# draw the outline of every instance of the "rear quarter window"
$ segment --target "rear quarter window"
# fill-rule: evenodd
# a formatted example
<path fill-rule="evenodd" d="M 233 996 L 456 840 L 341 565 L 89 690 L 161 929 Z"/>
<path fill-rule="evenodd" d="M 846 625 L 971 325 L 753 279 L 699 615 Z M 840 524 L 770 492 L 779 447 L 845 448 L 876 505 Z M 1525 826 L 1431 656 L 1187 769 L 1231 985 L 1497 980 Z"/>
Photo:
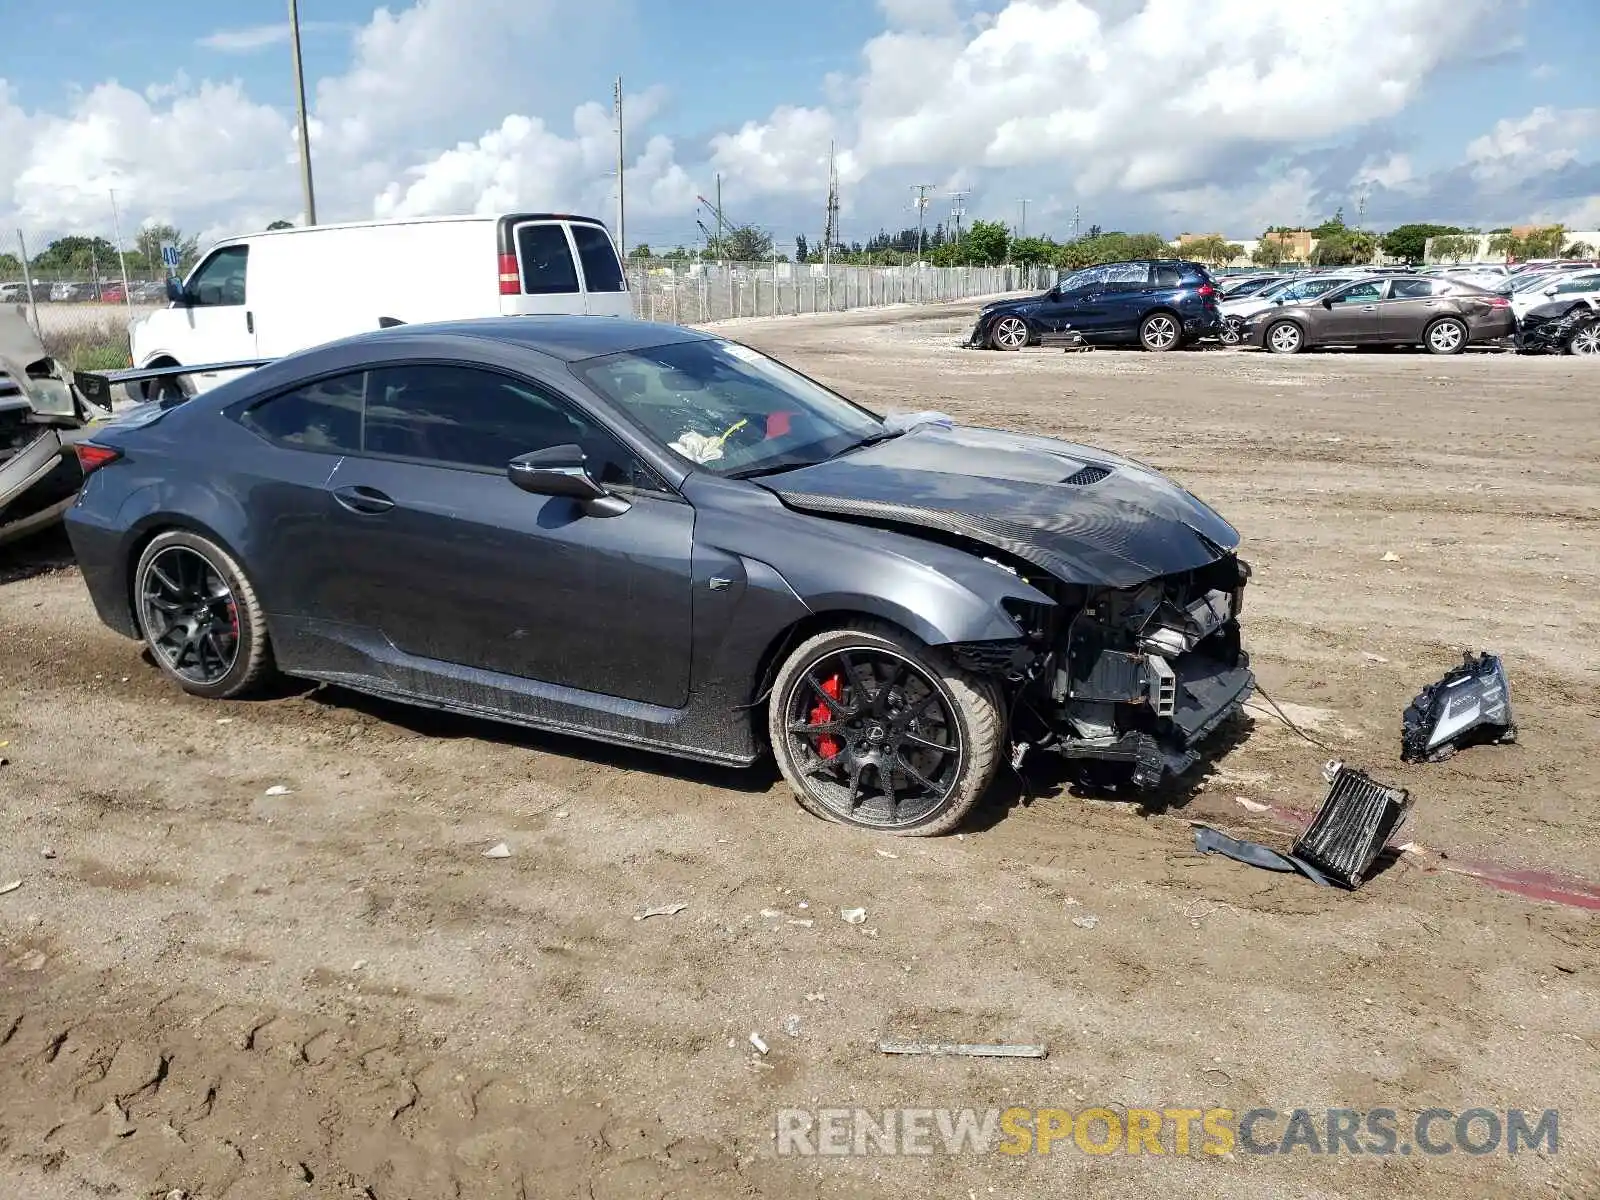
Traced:
<path fill-rule="evenodd" d="M 1164 288 L 1175 288 L 1181 286 L 1183 282 L 1183 272 L 1176 265 L 1158 264 L 1155 268 L 1155 285 Z"/>
<path fill-rule="evenodd" d="M 623 273 L 613 243 L 604 228 L 587 224 L 574 223 L 571 228 L 582 266 L 587 289 L 591 292 L 621 292 L 626 290 Z"/>
<path fill-rule="evenodd" d="M 239 416 L 240 423 L 247 429 L 270 442 L 293 449 L 327 453 L 360 453 L 362 444 L 362 419 L 366 374 L 358 372 L 319 381 L 276 396 L 253 406 Z"/>

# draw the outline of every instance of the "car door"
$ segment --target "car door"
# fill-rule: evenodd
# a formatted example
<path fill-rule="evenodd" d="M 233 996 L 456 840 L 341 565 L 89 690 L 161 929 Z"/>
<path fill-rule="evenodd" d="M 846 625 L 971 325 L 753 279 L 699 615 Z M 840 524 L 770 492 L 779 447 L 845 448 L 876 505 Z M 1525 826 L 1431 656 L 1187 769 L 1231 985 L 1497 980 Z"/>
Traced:
<path fill-rule="evenodd" d="M 571 238 L 576 249 L 583 278 L 585 310 L 590 315 L 630 317 L 632 313 L 632 302 L 617 251 L 607 230 L 601 225 L 573 220 L 569 226 Z"/>
<path fill-rule="evenodd" d="M 1137 339 L 1139 323 L 1152 305 L 1155 288 L 1151 264 L 1143 262 L 1109 264 L 1102 292 L 1105 314 L 1100 334 L 1104 340 L 1131 341 Z"/>
<path fill-rule="evenodd" d="M 1377 341 L 1379 334 L 1379 303 L 1383 298 L 1388 282 L 1383 280 L 1362 280 L 1331 291 L 1323 296 L 1319 307 L 1313 306 L 1309 315 L 1313 317 L 1312 341 L 1329 344 L 1353 344 Z"/>
<path fill-rule="evenodd" d="M 1440 280 L 1399 278 L 1391 281 L 1388 296 L 1379 302 L 1379 321 L 1378 340 L 1386 343 L 1407 344 L 1421 343 L 1425 327 L 1439 315 L 1451 308 L 1445 298 L 1453 286 Z"/>
<path fill-rule="evenodd" d="M 183 365 L 248 360 L 256 355 L 256 338 L 253 315 L 248 305 L 249 245 L 238 244 L 219 247 L 194 270 L 184 284 L 182 300 L 175 305 L 179 328 L 177 339 L 183 344 L 168 347 Z M 205 390 L 239 374 L 239 372 L 204 372 L 192 377 L 198 390 Z"/>
<path fill-rule="evenodd" d="M 1106 301 L 1104 285 L 1108 275 L 1107 267 L 1095 267 L 1078 272 L 1061 281 L 1058 299 L 1052 306 L 1047 300 L 1041 311 L 1042 323 L 1047 320 L 1053 329 L 1060 331 L 1069 329 L 1090 337 L 1098 336 L 1106 322 Z"/>
<path fill-rule="evenodd" d="M 349 620 L 367 622 L 405 655 L 424 662 L 447 663 L 644 703 L 680 708 L 687 700 L 690 667 L 693 510 L 580 404 L 532 381 L 470 365 L 425 363 L 374 368 L 367 376 L 361 453 L 343 458 L 327 484 L 338 507 L 327 531 L 345 578 L 330 606 Z M 510 482 L 505 468 L 519 454 L 576 442 L 589 456 L 591 472 L 631 503 L 617 516 L 589 516 L 573 498 L 532 496 Z"/>

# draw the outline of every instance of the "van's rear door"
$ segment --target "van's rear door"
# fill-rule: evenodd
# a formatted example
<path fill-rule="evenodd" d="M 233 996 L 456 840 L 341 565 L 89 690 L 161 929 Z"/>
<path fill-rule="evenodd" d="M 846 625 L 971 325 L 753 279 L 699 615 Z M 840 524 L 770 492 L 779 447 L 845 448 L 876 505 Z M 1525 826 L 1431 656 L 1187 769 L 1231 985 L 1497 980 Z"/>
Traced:
<path fill-rule="evenodd" d="M 584 281 L 588 312 L 592 314 L 627 317 L 632 315 L 632 304 L 618 252 L 607 229 L 599 222 L 584 220 L 571 220 L 569 230 L 577 250 Z"/>
<path fill-rule="evenodd" d="M 561 214 L 525 214 L 500 219 L 500 311 L 507 315 L 562 314 L 631 315 L 631 300 L 617 252 L 604 225 L 591 219 Z"/>

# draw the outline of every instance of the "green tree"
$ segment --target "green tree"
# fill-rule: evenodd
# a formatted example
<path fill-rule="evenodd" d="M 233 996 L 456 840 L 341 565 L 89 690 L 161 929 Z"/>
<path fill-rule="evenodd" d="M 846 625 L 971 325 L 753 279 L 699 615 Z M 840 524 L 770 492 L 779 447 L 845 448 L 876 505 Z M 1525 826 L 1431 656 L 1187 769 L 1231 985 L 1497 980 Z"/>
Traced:
<path fill-rule="evenodd" d="M 1583 241 L 1576 241 L 1566 246 L 1562 253 L 1562 257 L 1570 259 L 1593 259 L 1600 253 L 1594 245 Z M 4 265 L 0 262 L 0 274 L 4 274 Z"/>
<path fill-rule="evenodd" d="M 1508 230 L 1493 234 L 1489 240 L 1487 248 L 1490 254 L 1509 258 L 1522 256 L 1523 240 Z"/>
<path fill-rule="evenodd" d="M 804 263 L 808 261 L 809 248 L 807 239 L 804 234 L 798 234 L 795 240 L 795 261 L 798 263 Z"/>
<path fill-rule="evenodd" d="M 677 246 L 663 254 L 661 257 L 664 261 L 685 261 L 689 260 L 691 256 L 688 250 L 681 246 Z"/>
<path fill-rule="evenodd" d="M 629 258 L 648 259 L 654 257 L 648 244 L 646 243 L 639 243 L 630 253 Z"/>
<path fill-rule="evenodd" d="M 24 274 L 21 262 L 17 256 L 7 253 L 0 253 L 0 280 L 10 281 L 23 279 Z"/>
<path fill-rule="evenodd" d="M 1031 267 L 1054 261 L 1059 249 L 1053 241 L 1045 237 L 1025 237 L 1013 239 L 1010 244 L 1010 255 L 1012 260 L 1019 265 Z"/>
<path fill-rule="evenodd" d="M 36 271 L 61 273 L 93 270 L 112 271 L 117 269 L 119 260 L 115 247 L 104 238 L 69 235 L 52 242 L 33 258 L 32 265 Z"/>
<path fill-rule="evenodd" d="M 1221 267 L 1243 255 L 1244 249 L 1239 244 L 1229 242 L 1221 235 L 1208 235 L 1179 243 L 1178 252 L 1185 257 L 1216 267 Z"/>
<path fill-rule="evenodd" d="M 1518 257 L 1531 259 L 1538 258 L 1551 258 L 1559 254 L 1566 238 L 1566 231 L 1563 225 L 1557 224 L 1531 230 L 1521 239 Z"/>
<path fill-rule="evenodd" d="M 1475 254 L 1478 246 L 1478 236 L 1474 234 L 1458 234 L 1433 237 L 1430 252 L 1435 261 L 1457 263 Z"/>
<path fill-rule="evenodd" d="M 1251 255 L 1251 260 L 1255 265 L 1275 268 L 1285 260 L 1287 253 L 1284 243 L 1276 237 L 1269 236 L 1261 239 Z"/>
<path fill-rule="evenodd" d="M 1408 263 L 1422 263 L 1426 256 L 1426 244 L 1429 237 L 1463 234 L 1465 230 L 1455 226 L 1425 223 L 1413 223 L 1397 226 L 1384 234 L 1379 243 L 1384 253 L 1389 257 L 1403 260 Z"/>
<path fill-rule="evenodd" d="M 270 223 L 266 228 L 267 231 L 275 231 L 295 228 L 293 223 L 285 219 L 278 219 Z"/>
<path fill-rule="evenodd" d="M 744 262 L 762 261 L 772 257 L 773 243 L 771 236 L 755 226 L 746 225 L 733 229 L 724 239 L 725 257 L 733 261 Z"/>
<path fill-rule="evenodd" d="M 963 239 L 967 261 L 979 265 L 997 265 L 1005 261 L 1010 244 L 1010 232 L 1005 224 L 995 221 L 975 220 Z"/>
<path fill-rule="evenodd" d="M 198 236 L 185 236 L 175 227 L 169 224 L 154 223 L 142 227 L 135 241 L 137 251 L 151 268 L 158 268 L 162 262 L 161 245 L 170 243 L 178 248 L 180 260 L 178 271 L 185 274 L 198 258 Z"/>
<path fill-rule="evenodd" d="M 1318 265 L 1346 265 L 1370 262 L 1376 249 L 1376 239 L 1367 232 L 1346 228 L 1327 234 L 1319 240 L 1312 254 L 1312 261 Z"/>
<path fill-rule="evenodd" d="M 1311 231 L 1314 239 L 1321 239 L 1342 234 L 1348 229 L 1343 216 L 1343 210 L 1341 205 L 1333 217 L 1323 222 Z"/>

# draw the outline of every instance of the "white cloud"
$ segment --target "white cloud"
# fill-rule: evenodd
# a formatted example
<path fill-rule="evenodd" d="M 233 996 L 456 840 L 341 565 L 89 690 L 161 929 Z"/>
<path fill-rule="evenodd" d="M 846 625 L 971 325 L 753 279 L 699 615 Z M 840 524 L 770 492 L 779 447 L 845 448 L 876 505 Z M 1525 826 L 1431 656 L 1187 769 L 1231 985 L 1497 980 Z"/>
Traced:
<path fill-rule="evenodd" d="M 288 22 L 243 27 L 217 30 L 199 39 L 197 44 L 205 48 L 231 54 L 247 54 L 290 42 L 290 27 Z M 337 22 L 319 21 L 301 21 L 300 28 L 302 39 L 316 34 L 346 30 L 351 27 Z"/>
<path fill-rule="evenodd" d="M 1580 145 L 1600 135 L 1600 108 L 1558 109 L 1541 105 L 1522 117 L 1500 119 L 1489 132 L 1471 141 L 1466 148 L 1466 158 L 1475 177 L 1490 182 L 1504 179 L 1518 173 L 1555 170 L 1578 160 Z"/>
<path fill-rule="evenodd" d="M 926 29 L 950 27 L 959 21 L 956 0 L 878 0 L 878 6 L 888 24 L 893 27 Z"/>
<path fill-rule="evenodd" d="M 1403 153 L 1392 153 L 1381 159 L 1369 158 L 1356 173 L 1353 183 L 1369 183 L 1392 189 L 1404 189 L 1415 184 L 1416 175 L 1411 157 Z"/>

